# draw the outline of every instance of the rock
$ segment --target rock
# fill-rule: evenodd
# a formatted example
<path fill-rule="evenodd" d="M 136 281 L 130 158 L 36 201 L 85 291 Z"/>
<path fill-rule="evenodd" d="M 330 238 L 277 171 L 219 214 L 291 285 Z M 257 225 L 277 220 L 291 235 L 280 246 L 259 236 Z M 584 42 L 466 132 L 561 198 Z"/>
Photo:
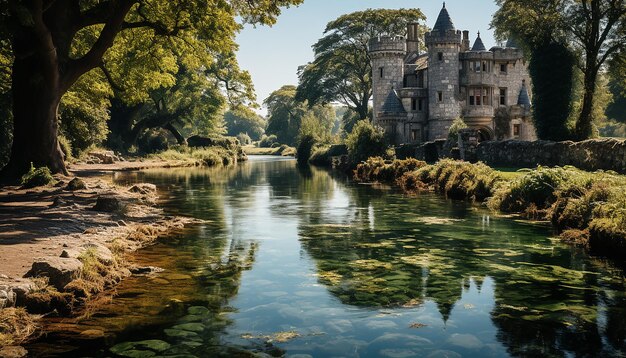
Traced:
<path fill-rule="evenodd" d="M 87 188 L 86 184 L 82 179 L 78 178 L 74 178 L 69 182 L 65 188 L 67 190 L 72 191 L 88 189 Z"/>
<path fill-rule="evenodd" d="M 90 228 L 86 229 L 83 233 L 84 234 L 97 234 L 98 232 L 97 228 Z"/>
<path fill-rule="evenodd" d="M 24 348 L 20 346 L 7 346 L 0 348 L 0 357 L 7 358 L 20 358 L 25 357 L 28 355 L 28 351 Z"/>
<path fill-rule="evenodd" d="M 4 274 L 0 274 L 0 279 L 9 279 L 9 278 L 8 276 Z"/>
<path fill-rule="evenodd" d="M 136 184 L 132 186 L 129 190 L 130 192 L 137 193 L 144 195 L 155 193 L 156 193 L 157 189 L 156 185 L 147 183 L 139 183 L 141 184 Z"/>
<path fill-rule="evenodd" d="M 185 338 L 197 336 L 198 334 L 194 332 L 190 331 L 174 329 L 165 329 L 164 332 L 168 337 L 179 338 Z"/>
<path fill-rule="evenodd" d="M 3 288 L 5 289 L 0 290 L 0 309 L 15 306 L 16 302 L 16 293 L 6 287 Z"/>
<path fill-rule="evenodd" d="M 34 262 L 30 271 L 28 271 L 25 277 L 48 277 L 50 285 L 54 286 L 57 290 L 61 291 L 68 283 L 77 278 L 83 266 L 82 262 L 75 258 L 47 257 Z"/>
<path fill-rule="evenodd" d="M 198 315 L 203 316 L 201 315 L 206 315 L 210 312 L 208 308 L 201 306 L 192 306 L 194 307 L 189 307 L 188 310 L 187 309 L 189 315 Z"/>
<path fill-rule="evenodd" d="M 117 212 L 123 210 L 125 206 L 121 199 L 113 195 L 103 195 L 98 197 L 95 205 L 92 209 L 96 211 L 107 212 Z"/>
<path fill-rule="evenodd" d="M 62 198 L 57 196 L 57 197 L 54 198 L 53 203 L 49 206 L 53 208 L 55 207 L 58 207 L 67 205 L 67 202 L 63 199 Z"/>
<path fill-rule="evenodd" d="M 115 161 L 115 156 L 113 151 L 93 151 L 95 152 L 90 152 L 89 155 L 96 158 L 102 162 L 102 164 L 113 164 Z"/>
<path fill-rule="evenodd" d="M 113 254 L 110 249 L 105 246 L 99 244 L 93 243 L 89 243 L 81 246 L 84 250 L 82 251 L 93 250 L 98 260 L 105 265 L 109 265 L 113 264 L 114 260 Z"/>
<path fill-rule="evenodd" d="M 157 267 L 150 266 L 147 266 L 143 267 L 132 267 L 129 269 L 132 274 L 137 275 L 145 275 L 155 273 L 163 272 L 165 270 L 164 269 Z"/>
<path fill-rule="evenodd" d="M 185 324 L 180 324 L 173 327 L 171 328 L 178 330 L 183 330 L 193 332 L 200 332 L 204 331 L 205 327 L 200 323 L 183 323 Z"/>

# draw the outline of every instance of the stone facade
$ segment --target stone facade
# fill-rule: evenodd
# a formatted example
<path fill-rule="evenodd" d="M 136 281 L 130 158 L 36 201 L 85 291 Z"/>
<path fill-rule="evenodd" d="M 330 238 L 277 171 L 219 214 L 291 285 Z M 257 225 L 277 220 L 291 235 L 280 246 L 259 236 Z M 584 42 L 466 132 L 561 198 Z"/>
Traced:
<path fill-rule="evenodd" d="M 369 46 L 372 67 L 374 122 L 384 128 L 390 140 L 395 144 L 419 143 L 446 138 L 451 124 L 457 118 L 462 118 L 469 127 L 480 131 L 480 141 L 496 139 L 496 132 L 505 133 L 504 137 L 525 140 L 535 140 L 536 136 L 530 115 L 530 80 L 522 51 L 509 41 L 506 47 L 493 47 L 489 50 L 485 49 L 479 34 L 472 48 L 470 49 L 469 31 L 456 30 L 444 5 L 432 31 L 425 35 L 426 52 L 420 52 L 416 35 L 417 24 L 409 25 L 407 38 L 383 36 L 371 39 Z M 496 112 L 506 114 L 504 121 L 496 118 Z"/>

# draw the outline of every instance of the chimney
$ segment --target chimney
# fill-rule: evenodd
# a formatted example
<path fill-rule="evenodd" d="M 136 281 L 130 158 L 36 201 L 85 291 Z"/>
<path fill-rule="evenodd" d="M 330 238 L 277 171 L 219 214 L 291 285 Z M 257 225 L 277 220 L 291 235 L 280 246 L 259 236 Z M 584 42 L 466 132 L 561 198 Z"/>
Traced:
<path fill-rule="evenodd" d="M 465 52 L 470 50 L 470 46 L 469 31 L 464 29 L 463 34 L 461 49 L 462 52 Z"/>
<path fill-rule="evenodd" d="M 408 25 L 407 30 L 407 52 L 410 53 L 415 53 L 419 54 L 419 24 L 416 23 L 412 23 Z"/>

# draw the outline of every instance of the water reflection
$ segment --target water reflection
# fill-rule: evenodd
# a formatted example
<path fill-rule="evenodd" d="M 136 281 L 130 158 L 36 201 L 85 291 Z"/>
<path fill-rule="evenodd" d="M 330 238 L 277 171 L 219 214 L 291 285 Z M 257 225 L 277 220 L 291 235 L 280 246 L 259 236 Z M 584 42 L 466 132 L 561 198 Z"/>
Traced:
<path fill-rule="evenodd" d="M 209 223 L 186 231 L 147 250 L 138 257 L 139 263 L 167 268 L 163 274 L 125 281 L 118 289 L 119 297 L 97 314 L 68 331 L 58 330 L 55 337 L 63 337 L 70 346 L 80 346 L 79 333 L 91 329 L 106 331 L 108 339 L 97 340 L 102 355 L 124 348 L 161 355 L 220 356 L 248 356 L 250 351 L 274 355 L 373 357 L 542 356 L 620 356 L 626 351 L 625 292 L 623 273 L 608 264 L 592 260 L 580 251 L 551 240 L 549 227 L 490 216 L 486 210 L 432 195 L 407 198 L 389 188 L 355 185 L 316 168 L 297 168 L 293 160 L 259 159 L 231 169 L 183 169 L 124 174 L 115 179 L 121 182 L 148 181 L 158 184 L 168 212 L 206 219 Z M 126 344 L 148 339 L 161 341 L 169 345 L 166 350 Z"/>

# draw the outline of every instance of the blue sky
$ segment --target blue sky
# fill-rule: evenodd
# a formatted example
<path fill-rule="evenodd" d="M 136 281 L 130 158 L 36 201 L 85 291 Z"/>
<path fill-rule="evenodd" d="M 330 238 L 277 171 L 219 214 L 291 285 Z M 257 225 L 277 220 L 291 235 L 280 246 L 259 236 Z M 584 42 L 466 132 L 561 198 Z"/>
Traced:
<path fill-rule="evenodd" d="M 326 23 L 344 14 L 370 8 L 420 8 L 427 18 L 427 26 L 433 27 L 443 2 L 435 0 L 305 0 L 301 6 L 285 9 L 273 27 L 260 26 L 256 27 L 248 26 L 239 34 L 238 39 L 240 46 L 238 57 L 241 68 L 250 71 L 260 103 L 273 91 L 286 84 L 297 84 L 297 67 L 311 61 L 314 55 L 310 47 L 322 36 Z M 487 49 L 496 44 L 493 38 L 493 31 L 488 29 L 492 14 L 498 9 L 493 0 L 447 0 L 446 6 L 456 28 L 470 31 L 470 38 L 473 44 L 477 31 L 481 31 L 481 37 Z"/>

